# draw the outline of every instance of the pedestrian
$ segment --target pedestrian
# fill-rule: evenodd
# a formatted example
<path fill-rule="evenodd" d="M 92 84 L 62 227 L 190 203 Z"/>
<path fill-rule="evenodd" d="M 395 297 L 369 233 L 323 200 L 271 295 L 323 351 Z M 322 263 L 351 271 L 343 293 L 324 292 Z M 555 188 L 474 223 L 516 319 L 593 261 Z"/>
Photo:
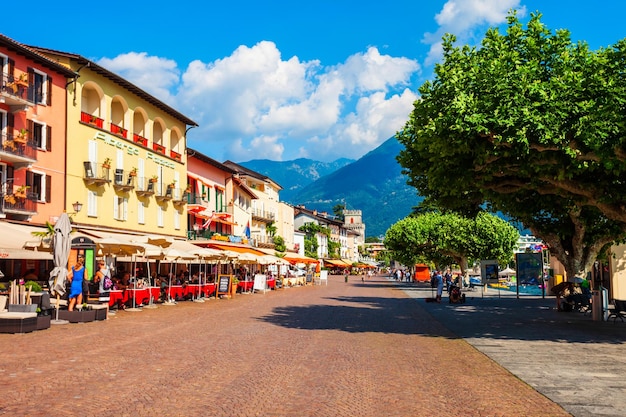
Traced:
<path fill-rule="evenodd" d="M 448 291 L 449 292 L 451 284 L 452 284 L 452 276 L 450 268 L 447 268 L 445 273 L 443 277 L 444 277 L 446 287 L 446 291 Z"/>
<path fill-rule="evenodd" d="M 444 283 L 444 279 L 439 270 L 438 269 L 435 273 L 435 278 L 437 285 L 437 295 L 436 300 L 439 304 L 441 301 Z"/>
<path fill-rule="evenodd" d="M 87 273 L 86 269 L 84 266 L 84 255 L 79 255 L 76 263 L 68 272 L 68 279 L 71 284 L 68 297 L 69 301 L 68 306 L 68 311 L 73 311 L 76 305 L 82 305 L 83 299 L 83 283 Z"/>

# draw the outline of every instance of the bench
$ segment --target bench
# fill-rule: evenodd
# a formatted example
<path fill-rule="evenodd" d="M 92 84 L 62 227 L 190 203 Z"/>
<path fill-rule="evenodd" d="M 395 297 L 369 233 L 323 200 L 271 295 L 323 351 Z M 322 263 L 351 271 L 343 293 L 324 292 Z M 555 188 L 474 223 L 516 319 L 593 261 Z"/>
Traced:
<path fill-rule="evenodd" d="M 614 324 L 618 318 L 623 322 L 626 317 L 626 300 L 621 300 L 613 299 L 613 307 L 609 309 L 609 315 L 607 320 L 613 317 Z"/>

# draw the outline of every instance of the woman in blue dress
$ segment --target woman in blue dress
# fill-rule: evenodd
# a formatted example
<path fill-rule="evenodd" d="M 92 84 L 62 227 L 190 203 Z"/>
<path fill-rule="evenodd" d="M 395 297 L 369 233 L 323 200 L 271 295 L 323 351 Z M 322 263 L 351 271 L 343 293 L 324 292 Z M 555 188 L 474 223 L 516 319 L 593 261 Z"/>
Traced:
<path fill-rule="evenodd" d="M 68 297 L 69 299 L 68 310 L 73 312 L 75 305 L 82 305 L 83 294 L 82 296 L 83 288 L 83 281 L 85 278 L 85 274 L 86 270 L 84 266 L 84 256 L 80 255 L 79 254 L 76 265 L 71 267 L 71 269 L 68 274 L 68 278 L 71 283 L 70 292 Z"/>

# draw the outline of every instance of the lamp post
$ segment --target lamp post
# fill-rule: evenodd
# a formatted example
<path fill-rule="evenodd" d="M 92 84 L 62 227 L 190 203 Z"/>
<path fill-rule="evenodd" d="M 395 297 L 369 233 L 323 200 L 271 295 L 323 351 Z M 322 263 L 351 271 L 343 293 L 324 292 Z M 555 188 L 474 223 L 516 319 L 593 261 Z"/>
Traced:
<path fill-rule="evenodd" d="M 73 210 L 74 210 L 74 214 L 78 213 L 82 210 L 83 204 L 78 201 L 76 201 L 76 202 L 72 204 Z"/>

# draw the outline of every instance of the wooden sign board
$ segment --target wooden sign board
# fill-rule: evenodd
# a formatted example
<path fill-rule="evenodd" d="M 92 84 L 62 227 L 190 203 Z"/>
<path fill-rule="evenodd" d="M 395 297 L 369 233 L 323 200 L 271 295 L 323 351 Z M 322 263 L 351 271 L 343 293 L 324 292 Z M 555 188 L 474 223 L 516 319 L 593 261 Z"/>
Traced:
<path fill-rule="evenodd" d="M 232 276 L 233 275 L 220 275 L 218 281 L 218 283 L 216 291 L 216 298 L 220 295 L 228 295 L 230 292 L 230 284 Z"/>
<path fill-rule="evenodd" d="M 267 289 L 267 276 L 264 274 L 255 274 L 254 279 L 253 290 L 257 291 L 261 291 L 265 293 Z"/>

